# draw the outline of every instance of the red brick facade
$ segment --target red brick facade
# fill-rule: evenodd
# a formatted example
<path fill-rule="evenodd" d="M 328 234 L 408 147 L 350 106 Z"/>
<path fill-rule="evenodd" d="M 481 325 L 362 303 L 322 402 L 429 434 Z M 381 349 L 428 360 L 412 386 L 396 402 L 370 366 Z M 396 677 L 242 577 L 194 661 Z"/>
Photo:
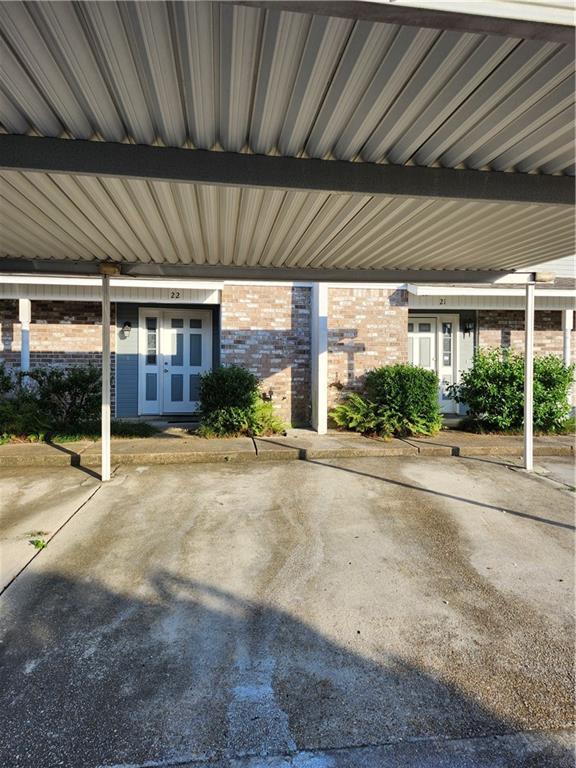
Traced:
<path fill-rule="evenodd" d="M 359 389 L 366 371 L 381 365 L 408 362 L 408 339 L 407 335 L 408 309 L 407 291 L 343 287 L 329 288 L 328 303 L 328 358 L 329 406 L 334 405 L 346 391 Z"/>
<path fill-rule="evenodd" d="M 524 327 L 524 312 L 509 310 L 479 310 L 478 315 L 478 343 L 480 347 L 506 347 L 523 353 L 525 340 Z M 549 310 L 536 310 L 535 315 L 534 352 L 538 355 L 553 354 L 562 357 L 563 353 L 563 338 L 561 312 Z M 576 354 L 573 331 L 573 340 L 571 345 L 572 359 L 576 361 Z"/>
<path fill-rule="evenodd" d="M 102 346 L 101 341 L 101 306 L 98 302 L 43 301 L 32 301 L 30 332 L 30 368 L 49 366 L 62 367 L 91 364 L 100 367 Z M 18 319 L 18 301 L 7 300 L 0 302 L 0 360 L 16 370 L 20 365 L 21 337 L 21 326 Z M 114 351 L 115 347 L 114 314 L 114 304 L 111 309 L 112 397 L 114 397 Z"/>
<path fill-rule="evenodd" d="M 270 394 L 277 411 L 286 422 L 297 425 L 310 423 L 310 292 L 308 287 L 286 286 L 267 286 L 225 285 L 222 293 L 221 316 L 221 364 L 226 365 L 236 364 L 246 367 L 262 379 L 263 390 Z"/>
<path fill-rule="evenodd" d="M 225 285 L 222 292 L 220 339 L 221 363 L 243 365 L 261 378 L 264 392 L 269 393 L 276 408 L 284 420 L 295 425 L 308 424 L 310 420 L 311 356 L 311 289 L 305 286 Z M 408 304 L 406 291 L 332 286 L 328 291 L 328 358 L 329 406 L 334 405 L 346 391 L 358 389 L 367 371 L 380 365 L 407 361 Z M 33 301 L 30 337 L 31 367 L 51 365 L 64 366 L 91 363 L 99 366 L 101 362 L 100 306 L 97 302 Z M 480 310 L 478 314 L 478 342 L 481 347 L 506 346 L 522 352 L 524 341 L 524 317 L 521 311 Z M 21 336 L 17 301 L 1 301 L 0 306 L 0 360 L 17 369 L 20 362 Z M 535 353 L 562 355 L 561 311 L 537 311 L 535 321 Z M 114 378 L 115 331 L 111 326 L 112 370 Z M 572 343 L 572 356 L 576 361 L 576 337 Z"/>

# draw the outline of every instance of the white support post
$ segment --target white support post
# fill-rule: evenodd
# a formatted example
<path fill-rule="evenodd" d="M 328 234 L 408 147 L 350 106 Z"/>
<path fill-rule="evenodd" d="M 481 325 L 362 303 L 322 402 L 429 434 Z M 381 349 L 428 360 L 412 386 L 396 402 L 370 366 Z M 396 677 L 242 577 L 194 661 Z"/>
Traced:
<path fill-rule="evenodd" d="M 320 283 L 313 283 L 312 288 L 311 346 L 312 370 L 312 425 L 318 434 L 326 434 L 327 430 L 328 396 L 328 285 Z"/>
<path fill-rule="evenodd" d="M 524 466 L 527 471 L 533 471 L 533 372 L 534 350 L 534 316 L 535 288 L 534 283 L 526 283 L 525 325 L 524 395 Z"/>
<path fill-rule="evenodd" d="M 30 333 L 31 311 L 31 301 L 28 299 L 19 299 L 19 319 L 21 326 L 21 356 L 20 369 L 22 373 L 28 373 L 30 370 Z"/>
<path fill-rule="evenodd" d="M 563 348 L 563 362 L 568 367 L 571 363 L 571 338 L 574 325 L 574 310 L 563 310 L 562 313 Z M 569 402 L 572 403 L 573 383 L 569 393 Z"/>
<path fill-rule="evenodd" d="M 101 478 L 103 482 L 110 480 L 111 472 L 110 429 L 111 412 L 110 383 L 111 366 L 110 361 L 110 276 L 103 273 L 102 279 L 102 396 L 101 433 Z"/>
<path fill-rule="evenodd" d="M 562 313 L 563 347 L 563 360 L 565 365 L 570 365 L 571 361 L 571 335 L 574 325 L 574 310 L 563 310 Z"/>

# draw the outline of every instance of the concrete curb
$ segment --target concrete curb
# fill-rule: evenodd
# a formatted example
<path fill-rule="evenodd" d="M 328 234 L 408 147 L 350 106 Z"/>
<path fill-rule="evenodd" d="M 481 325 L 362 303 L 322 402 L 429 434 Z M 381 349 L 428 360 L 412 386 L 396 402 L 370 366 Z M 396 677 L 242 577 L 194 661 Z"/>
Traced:
<path fill-rule="evenodd" d="M 405 440 L 404 445 L 386 444 L 363 447 L 314 448 L 265 444 L 261 440 L 255 450 L 205 451 L 113 452 L 111 461 L 113 465 L 156 465 L 212 463 L 225 464 L 239 464 L 256 462 L 364 458 L 380 458 L 404 456 L 420 456 L 501 457 L 505 456 L 516 457 L 522 455 L 522 447 L 514 445 L 437 445 Z M 91 468 L 100 467 L 100 456 L 96 450 L 84 453 L 61 449 L 56 449 L 52 452 L 26 451 L 0 454 L 0 467 L 16 468 L 73 466 Z M 554 457 L 575 455 L 572 445 L 553 444 L 547 445 L 535 445 L 533 455 Z"/>

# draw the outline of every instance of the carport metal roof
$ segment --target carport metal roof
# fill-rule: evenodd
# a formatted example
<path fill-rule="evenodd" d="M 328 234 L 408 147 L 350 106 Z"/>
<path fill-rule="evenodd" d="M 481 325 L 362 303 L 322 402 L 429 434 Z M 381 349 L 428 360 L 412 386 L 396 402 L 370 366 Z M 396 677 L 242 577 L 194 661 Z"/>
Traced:
<path fill-rule="evenodd" d="M 130 274 L 234 274 L 277 275 L 276 270 L 290 270 L 294 276 L 342 272 L 346 279 L 384 279 L 391 270 L 467 270 L 465 280 L 492 270 L 510 270 L 573 253 L 574 95 L 574 49 L 570 27 L 558 25 L 484 18 L 374 3 L 170 3 L 13 3 L 0 4 L 0 120 L 1 262 L 4 270 L 47 259 L 55 269 L 97 268 L 100 261 L 123 262 Z"/>

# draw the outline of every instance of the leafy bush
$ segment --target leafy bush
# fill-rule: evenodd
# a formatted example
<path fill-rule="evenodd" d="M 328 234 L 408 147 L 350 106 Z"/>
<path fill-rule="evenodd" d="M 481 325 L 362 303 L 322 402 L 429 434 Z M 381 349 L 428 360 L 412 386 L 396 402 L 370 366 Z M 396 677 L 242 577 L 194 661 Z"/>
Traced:
<path fill-rule="evenodd" d="M 384 407 L 380 406 L 356 393 L 350 393 L 345 401 L 334 408 L 331 413 L 332 420 L 339 426 L 349 430 L 371 435 L 377 435 L 383 437 L 392 437 L 393 431 L 390 414 Z"/>
<path fill-rule="evenodd" d="M 233 365 L 218 368 L 202 376 L 200 383 L 200 399 L 201 411 L 207 414 L 220 409 L 230 408 L 249 409 L 252 405 L 255 397 L 258 393 L 259 379 L 247 369 Z"/>
<path fill-rule="evenodd" d="M 7 370 L 4 364 L 0 362 L 0 397 L 2 397 L 12 390 L 13 386 L 13 381 L 11 376 Z"/>
<path fill-rule="evenodd" d="M 284 426 L 275 413 L 271 402 L 263 400 L 258 388 L 259 382 L 256 376 L 240 366 L 230 366 L 217 369 L 202 376 L 200 386 L 200 410 L 201 424 L 198 434 L 207 437 L 274 434 L 284 431 Z"/>
<path fill-rule="evenodd" d="M 43 413 L 37 400 L 22 389 L 17 392 L 11 399 L 1 399 L 0 404 L 0 442 L 5 442 L 14 437 L 29 440 L 43 440 L 50 427 L 49 418 Z"/>
<path fill-rule="evenodd" d="M 523 428 L 524 386 L 524 356 L 503 348 L 477 350 L 472 367 L 461 373 L 461 383 L 450 386 L 450 396 L 468 407 L 468 422 L 473 428 L 485 431 L 517 431 Z M 568 397 L 574 374 L 574 365 L 566 366 L 561 359 L 553 355 L 534 357 L 534 427 L 538 432 L 564 432 L 571 409 Z"/>
<path fill-rule="evenodd" d="M 365 434 L 375 434 L 383 437 L 417 435 L 434 435 L 441 427 L 442 422 L 438 399 L 438 381 L 435 373 L 412 365 L 399 364 L 380 367 L 369 372 L 366 377 L 363 395 L 352 394 L 332 411 L 331 416 L 338 425 Z"/>
<path fill-rule="evenodd" d="M 35 393 L 41 408 L 49 417 L 53 429 L 61 429 L 78 428 L 99 421 L 101 404 L 101 372 L 94 365 L 69 367 L 65 369 L 51 368 L 35 369 L 27 377 L 35 383 Z"/>
<path fill-rule="evenodd" d="M 11 377 L 0 363 L 0 443 L 15 440 L 34 441 L 38 440 L 67 441 L 89 438 L 98 439 L 101 433 L 101 375 L 99 370 L 93 366 L 58 369 L 38 369 Z M 111 420 L 111 435 L 118 437 L 150 437 L 160 432 L 157 428 L 144 422 L 131 422 Z"/>

